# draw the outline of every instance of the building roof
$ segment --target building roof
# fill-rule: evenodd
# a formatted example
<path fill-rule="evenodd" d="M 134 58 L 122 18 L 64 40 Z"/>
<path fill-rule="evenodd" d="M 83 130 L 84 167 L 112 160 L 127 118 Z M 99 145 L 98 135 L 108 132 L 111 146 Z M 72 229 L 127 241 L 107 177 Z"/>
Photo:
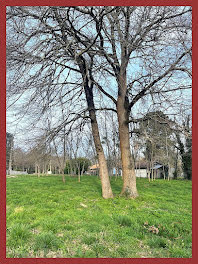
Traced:
<path fill-rule="evenodd" d="M 95 164 L 89 167 L 90 170 L 94 170 L 99 169 L 99 164 Z"/>
<path fill-rule="evenodd" d="M 158 169 L 164 166 L 160 164 L 158 164 L 154 166 L 153 169 Z"/>
<path fill-rule="evenodd" d="M 142 169 L 146 169 L 148 164 L 147 163 L 146 161 L 136 161 L 136 168 L 139 169 L 139 168 Z"/>

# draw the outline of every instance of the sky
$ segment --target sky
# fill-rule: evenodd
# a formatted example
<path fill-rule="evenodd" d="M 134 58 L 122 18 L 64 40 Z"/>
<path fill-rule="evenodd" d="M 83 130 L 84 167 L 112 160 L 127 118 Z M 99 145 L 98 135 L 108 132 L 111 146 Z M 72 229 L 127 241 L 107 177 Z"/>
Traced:
<path fill-rule="evenodd" d="M 31 97 L 34 87 L 29 91 L 27 87 L 27 91 L 22 95 L 14 95 L 11 100 L 7 96 L 7 132 L 13 133 L 15 136 L 15 145 L 25 148 L 29 146 L 25 143 L 24 145 L 24 139 L 31 138 L 37 134 L 39 135 L 46 124 L 41 121 L 34 124 L 34 130 L 30 125 L 32 122 L 31 115 L 26 115 L 19 119 L 17 117 L 18 108 Z M 172 106 L 165 103 L 156 105 L 156 99 L 153 100 L 151 96 L 147 96 L 146 100 L 139 101 L 132 110 L 133 117 L 141 116 L 149 110 L 157 109 L 165 109 L 166 114 L 171 114 L 177 105 L 178 107 L 177 111 L 181 113 L 181 107 L 185 111 L 186 106 L 181 104 L 188 101 L 189 108 L 188 112 L 190 113 L 191 109 L 191 90 L 183 90 L 181 95 L 179 91 L 174 93 L 170 92 L 165 94 L 164 97 L 169 97 L 172 101 Z M 128 68 L 128 80 L 136 78 L 141 70 L 142 65 L 144 62 L 146 66 L 141 74 L 145 74 L 151 65 L 152 61 L 146 61 L 141 58 L 133 59 Z M 107 77 L 103 78 L 102 74 L 98 74 L 96 77 L 105 89 L 111 94 L 116 97 L 117 95 L 117 84 L 114 78 Z M 166 82 L 166 87 L 173 87 L 191 84 L 191 82 L 185 73 L 180 74 L 177 75 Z M 165 49 L 163 49 L 161 55 L 158 51 L 159 58 L 156 57 L 156 65 L 162 63 L 161 59 L 162 55 L 165 62 L 174 52 L 174 48 L 168 48 L 164 54 Z M 95 102 L 99 107 L 102 96 L 103 104 L 112 107 L 112 103 L 106 98 L 96 91 Z M 75 104 L 74 111 L 82 107 L 87 107 L 83 95 L 80 100 L 74 102 Z M 53 115 L 54 115 L 52 123 L 54 123 L 60 118 L 61 112 L 60 108 L 53 108 Z M 33 47 L 38 39 L 34 38 L 26 43 L 25 47 L 25 51 L 31 51 L 31 47 Z M 11 37 L 18 38 L 10 29 L 13 26 L 10 24 L 7 28 L 7 33 L 8 39 L 11 38 L 11 42 L 15 40 Z M 40 63 L 31 68 L 30 67 L 29 75 L 34 75 L 37 71 L 44 64 Z M 37 27 L 38 25 L 35 21 L 29 20 L 27 25 L 28 29 Z M 176 36 L 172 33 L 165 37 L 164 41 L 166 42 L 170 41 Z M 70 74 L 66 81 L 70 82 L 77 77 L 76 75 Z M 45 36 L 47 37 L 41 36 L 40 40 L 42 41 L 52 39 L 49 34 Z M 23 83 L 27 81 L 28 75 L 21 75 L 19 81 L 23 80 Z M 12 76 L 12 71 L 7 71 L 7 84 Z M 63 72 L 58 82 L 63 82 L 67 73 Z M 39 102 L 35 100 L 33 110 L 36 115 L 36 105 L 39 109 Z M 37 54 L 41 57 L 45 55 L 39 48 Z M 149 52 L 156 52 L 152 47 L 146 51 Z M 99 124 L 101 123 L 103 118 L 101 113 L 99 119 Z M 156 68 L 155 70 L 157 75 L 161 68 Z M 16 101 L 16 103 L 10 107 L 9 106 L 12 101 Z M 58 70 L 55 76 L 56 77 L 60 71 Z M 133 53 L 134 57 L 138 54 Z M 135 86 L 138 90 L 138 85 Z M 19 38 L 19 45 L 21 40 Z M 153 102 L 155 103 L 153 107 Z M 119 50 L 119 46 L 117 50 Z"/>

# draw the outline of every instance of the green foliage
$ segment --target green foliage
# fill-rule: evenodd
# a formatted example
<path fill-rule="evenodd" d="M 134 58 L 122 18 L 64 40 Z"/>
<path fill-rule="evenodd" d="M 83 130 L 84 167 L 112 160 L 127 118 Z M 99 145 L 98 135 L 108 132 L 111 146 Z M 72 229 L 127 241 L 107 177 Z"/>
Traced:
<path fill-rule="evenodd" d="M 170 160 L 170 157 L 175 155 L 173 149 L 174 144 L 173 140 L 171 136 L 173 132 L 170 128 L 169 123 L 172 121 L 161 111 L 153 111 L 155 112 L 151 112 L 147 113 L 144 117 L 144 120 L 140 123 L 140 127 L 139 132 L 140 132 L 140 136 L 145 137 L 145 133 L 147 135 L 145 140 L 146 144 L 146 148 L 144 153 L 147 160 L 151 161 L 153 159 L 159 162 L 161 162 L 165 164 L 168 163 L 167 156 L 167 148 L 168 150 L 168 154 Z"/>
<path fill-rule="evenodd" d="M 184 172 L 185 178 L 189 180 L 193 179 L 192 178 L 192 153 L 188 152 L 186 152 L 182 157 Z"/>
<path fill-rule="evenodd" d="M 187 179 L 190 180 L 192 179 L 192 134 L 190 138 L 190 136 L 186 138 L 186 152 L 183 157 L 183 161 L 185 170 L 185 174 Z M 189 128 L 189 123 L 188 125 L 188 130 Z"/>
<path fill-rule="evenodd" d="M 79 257 L 84 258 L 109 258 L 166 257 L 191 257 L 192 231 L 192 199 L 191 193 L 192 181 L 178 180 L 165 181 L 160 179 L 150 183 L 145 179 L 137 179 L 137 185 L 139 197 L 134 200 L 119 196 L 123 182 L 119 177 L 116 181 L 112 178 L 111 183 L 115 198 L 107 200 L 101 197 L 101 191 L 100 180 L 93 176 L 83 176 L 81 183 L 76 183 L 76 178 L 66 176 L 66 184 L 63 184 L 61 176 L 44 176 L 39 178 L 29 175 L 22 175 L 16 178 L 7 178 L 7 257 L 13 258 L 26 257 L 49 257 L 53 254 L 58 257 L 67 258 Z M 157 232 L 152 231 L 152 227 L 156 228 Z M 86 207 L 81 206 L 82 202 Z"/>
<path fill-rule="evenodd" d="M 186 179 L 191 180 L 192 178 L 192 137 L 187 137 L 185 141 L 185 144 L 182 142 L 180 137 L 179 134 L 176 134 L 177 140 L 179 147 L 180 153 L 181 155 L 183 168 L 184 176 Z"/>

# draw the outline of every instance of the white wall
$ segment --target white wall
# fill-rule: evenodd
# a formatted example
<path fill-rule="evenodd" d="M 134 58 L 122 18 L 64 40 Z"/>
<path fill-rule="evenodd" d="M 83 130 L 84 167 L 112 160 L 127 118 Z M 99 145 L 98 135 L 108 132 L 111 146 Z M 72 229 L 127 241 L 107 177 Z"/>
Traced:
<path fill-rule="evenodd" d="M 147 170 L 145 169 L 135 169 L 135 171 L 136 177 L 145 178 L 147 178 Z"/>
<path fill-rule="evenodd" d="M 11 170 L 10 175 L 22 175 L 25 174 L 23 175 L 28 174 L 27 171 L 15 171 Z M 8 175 L 8 170 L 6 170 L 6 175 Z"/>

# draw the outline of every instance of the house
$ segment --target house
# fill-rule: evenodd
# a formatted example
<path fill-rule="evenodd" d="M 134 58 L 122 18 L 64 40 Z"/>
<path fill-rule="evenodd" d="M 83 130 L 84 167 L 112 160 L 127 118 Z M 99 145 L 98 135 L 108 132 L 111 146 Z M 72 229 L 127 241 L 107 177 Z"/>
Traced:
<path fill-rule="evenodd" d="M 96 164 L 92 165 L 89 167 L 88 174 L 94 175 L 98 175 L 99 173 L 99 164 Z"/>
<path fill-rule="evenodd" d="M 154 165 L 152 169 L 151 167 L 149 171 L 149 168 L 148 163 L 145 161 L 137 161 L 135 167 L 135 173 L 137 178 L 148 178 L 149 174 L 149 172 L 151 173 L 153 168 L 154 178 L 163 178 L 165 172 L 165 176 L 167 179 L 168 175 L 168 167 L 165 165 L 158 163 L 154 163 Z M 99 173 L 99 164 L 95 164 L 91 166 L 90 166 L 88 171 L 87 174 L 96 175 L 100 174 Z M 112 171 L 113 176 L 122 176 L 122 169 L 120 166 L 119 169 L 118 169 L 114 167 L 113 166 Z M 169 177 L 172 178 L 173 178 L 174 173 L 175 169 L 173 168 L 169 168 Z M 150 177 L 152 177 L 151 175 L 150 173 Z"/>
<path fill-rule="evenodd" d="M 144 162 L 140 162 L 142 163 L 138 163 L 138 168 L 135 169 L 136 178 L 137 177 L 147 178 L 147 164 Z M 99 164 L 95 164 L 91 166 L 90 166 L 88 171 L 87 174 L 96 175 L 100 174 L 99 173 Z M 119 168 L 113 167 L 110 174 L 109 175 L 118 176 L 122 176 L 122 169 L 120 165 Z"/>
<path fill-rule="evenodd" d="M 141 178 L 147 178 L 147 168 L 148 166 L 146 162 L 144 161 L 140 161 L 136 163 L 135 170 L 136 177 Z"/>
<path fill-rule="evenodd" d="M 168 167 L 167 165 L 159 164 L 161 163 L 156 163 L 151 170 L 153 169 L 155 176 L 155 178 L 164 178 L 164 174 L 167 179 L 168 175 Z M 174 177 L 174 173 L 175 169 L 171 167 L 169 169 L 169 177 L 172 178 Z"/>

